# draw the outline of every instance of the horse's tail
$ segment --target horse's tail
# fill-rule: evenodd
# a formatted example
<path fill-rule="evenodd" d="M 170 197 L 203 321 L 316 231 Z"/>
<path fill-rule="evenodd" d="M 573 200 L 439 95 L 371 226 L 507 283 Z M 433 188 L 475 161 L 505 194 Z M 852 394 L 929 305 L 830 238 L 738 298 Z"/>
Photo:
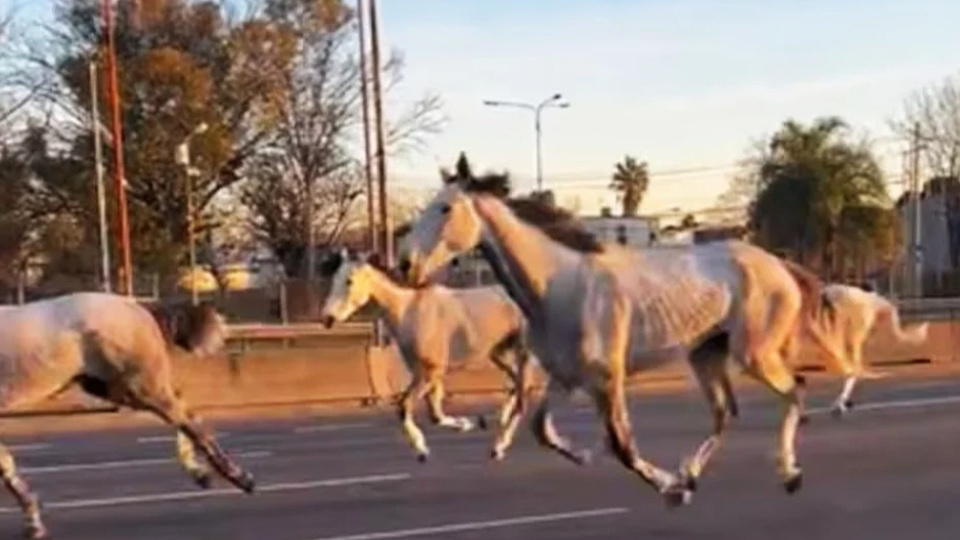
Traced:
<path fill-rule="evenodd" d="M 835 342 L 831 340 L 828 334 L 834 324 L 836 313 L 836 307 L 824 293 L 824 286 L 821 280 L 810 271 L 796 263 L 783 259 L 784 266 L 791 275 L 800 289 L 802 298 L 801 309 L 801 316 L 803 320 L 803 326 L 816 345 L 832 359 L 839 366 L 846 366 L 846 357 Z"/>
<path fill-rule="evenodd" d="M 928 323 L 908 324 L 906 326 L 901 323 L 897 306 L 885 298 L 877 295 L 881 307 L 878 314 L 885 324 L 886 329 L 899 343 L 913 345 L 919 345 L 926 341 L 928 330 Z"/>
<path fill-rule="evenodd" d="M 195 305 L 189 302 L 178 302 L 174 303 L 160 303 L 144 306 L 151 314 L 167 344 L 177 346 L 191 353 L 203 355 L 214 354 L 222 348 L 225 342 L 226 334 L 226 326 L 222 317 L 210 303 L 202 303 Z"/>

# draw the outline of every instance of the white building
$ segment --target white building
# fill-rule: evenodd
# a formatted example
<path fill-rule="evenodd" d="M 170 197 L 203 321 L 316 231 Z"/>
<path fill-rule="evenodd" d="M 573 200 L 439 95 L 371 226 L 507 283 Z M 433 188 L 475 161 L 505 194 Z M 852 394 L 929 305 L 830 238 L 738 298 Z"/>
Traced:
<path fill-rule="evenodd" d="M 634 247 L 648 247 L 656 243 L 659 227 L 659 219 L 652 217 L 644 217 L 584 216 L 579 219 L 589 231 L 597 236 L 598 240 L 605 242 L 616 242 Z"/>

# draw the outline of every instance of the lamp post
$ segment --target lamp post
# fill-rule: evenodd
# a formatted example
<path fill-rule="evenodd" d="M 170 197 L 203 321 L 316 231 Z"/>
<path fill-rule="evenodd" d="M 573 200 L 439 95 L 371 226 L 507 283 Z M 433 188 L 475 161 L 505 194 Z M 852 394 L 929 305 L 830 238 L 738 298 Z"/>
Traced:
<path fill-rule="evenodd" d="M 543 180 L 542 175 L 541 114 L 543 109 L 550 107 L 566 108 L 570 106 L 569 102 L 561 101 L 562 97 L 561 93 L 557 93 L 537 104 L 511 101 L 489 100 L 484 100 L 484 105 L 496 107 L 511 107 L 529 110 L 534 113 L 534 122 L 536 141 L 536 169 L 537 191 L 542 193 L 543 189 L 542 182 Z"/>
<path fill-rule="evenodd" d="M 197 168 L 191 166 L 190 151 L 189 144 L 193 136 L 204 133 L 209 127 L 205 122 L 201 122 L 194 129 L 176 148 L 175 157 L 177 163 L 183 167 L 186 181 L 187 215 L 190 273 L 191 300 L 194 306 L 198 304 L 198 293 L 196 284 L 195 217 L 193 179 L 201 174 Z"/>

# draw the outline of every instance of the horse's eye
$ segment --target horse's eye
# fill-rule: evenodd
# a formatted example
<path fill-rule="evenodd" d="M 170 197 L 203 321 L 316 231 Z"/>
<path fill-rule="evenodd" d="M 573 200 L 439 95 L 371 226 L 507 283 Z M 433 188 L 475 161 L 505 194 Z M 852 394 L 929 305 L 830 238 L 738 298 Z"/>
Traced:
<path fill-rule="evenodd" d="M 346 284 L 348 287 L 352 286 L 352 279 L 348 279 L 346 282 Z"/>
<path fill-rule="evenodd" d="M 441 214 L 448 214 L 451 210 L 451 206 L 449 205 L 444 205 L 440 207 L 440 210 Z"/>

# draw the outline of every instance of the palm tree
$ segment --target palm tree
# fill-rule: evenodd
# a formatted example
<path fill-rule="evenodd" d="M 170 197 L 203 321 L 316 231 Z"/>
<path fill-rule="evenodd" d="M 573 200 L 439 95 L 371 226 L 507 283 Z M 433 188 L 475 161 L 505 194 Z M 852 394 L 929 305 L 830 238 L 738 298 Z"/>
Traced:
<path fill-rule="evenodd" d="M 636 216 L 640 205 L 649 185 L 649 175 L 646 162 L 640 162 L 634 157 L 627 155 L 622 162 L 617 163 L 611 179 L 610 188 L 618 193 L 622 206 L 623 216 Z"/>
<path fill-rule="evenodd" d="M 841 226 L 841 218 L 848 207 L 884 207 L 889 201 L 881 167 L 865 142 L 849 141 L 847 124 L 838 117 L 817 118 L 810 127 L 788 119 L 771 139 L 763 154 L 752 162 L 752 172 L 758 183 L 758 195 L 751 208 L 751 228 L 758 243 L 775 251 L 793 253 L 803 262 L 819 262 L 822 269 L 832 275 L 838 266 L 842 235 L 852 235 L 867 239 L 885 237 L 880 230 L 854 234 L 850 229 L 852 221 Z M 855 220 L 859 227 L 888 227 L 888 220 Z"/>

